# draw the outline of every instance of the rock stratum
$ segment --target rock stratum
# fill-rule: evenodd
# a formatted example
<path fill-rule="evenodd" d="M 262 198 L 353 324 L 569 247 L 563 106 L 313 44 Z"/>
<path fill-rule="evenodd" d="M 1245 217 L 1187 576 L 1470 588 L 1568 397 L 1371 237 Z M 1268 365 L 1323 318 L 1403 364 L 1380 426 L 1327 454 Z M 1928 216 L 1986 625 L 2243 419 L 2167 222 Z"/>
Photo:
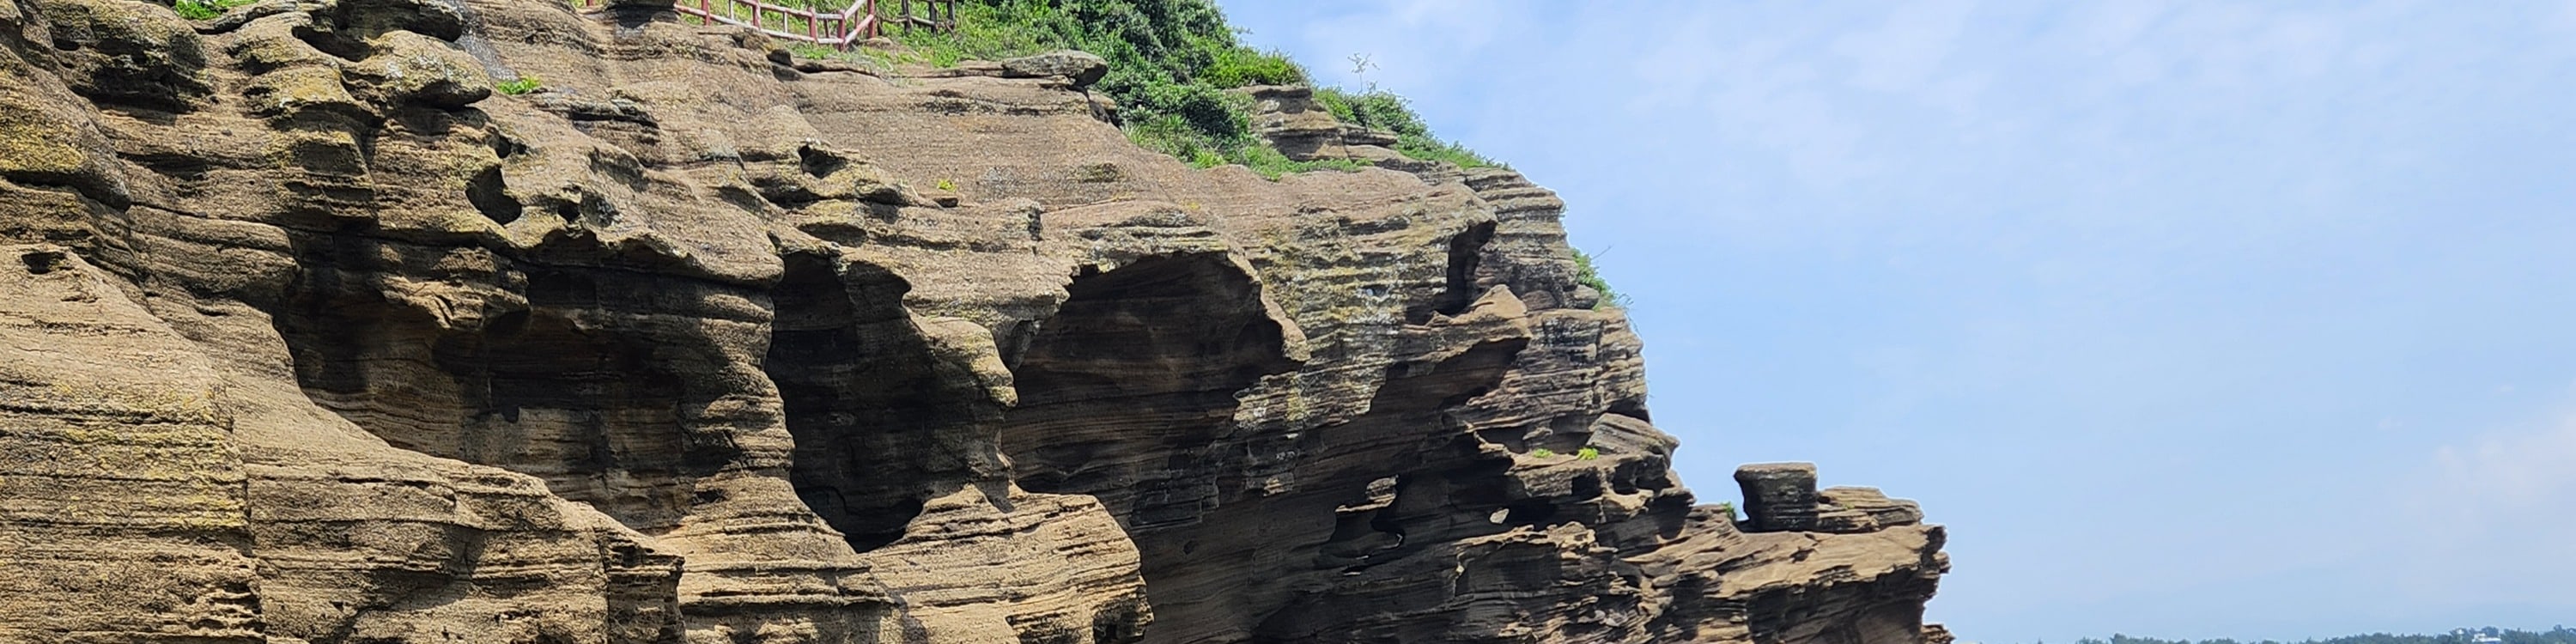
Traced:
<path fill-rule="evenodd" d="M 1378 168 L 1264 179 L 1238 166 L 1202 170 L 1128 143 L 1078 55 L 905 74 L 796 58 L 754 33 L 684 24 L 649 0 L 583 13 L 560 3 L 493 0 L 270 0 L 200 23 L 140 0 L 0 0 L 0 609 L 0 641 L 189 643 L 1426 642 L 1914 642 L 1944 559 L 1941 529 L 1871 489 L 1815 489 L 1812 468 L 1748 468 L 1748 521 L 1694 501 L 1667 467 L 1675 442 L 1649 425 L 1637 337 L 1574 278 L 1556 197 L 1509 171 L 1412 162 L 1385 149 L 1385 135 L 1333 123 L 1296 88 L 1258 89 L 1264 132 L 1297 154 L 1364 157 Z M 492 80 L 525 76 L 546 89 L 505 97 Z"/>

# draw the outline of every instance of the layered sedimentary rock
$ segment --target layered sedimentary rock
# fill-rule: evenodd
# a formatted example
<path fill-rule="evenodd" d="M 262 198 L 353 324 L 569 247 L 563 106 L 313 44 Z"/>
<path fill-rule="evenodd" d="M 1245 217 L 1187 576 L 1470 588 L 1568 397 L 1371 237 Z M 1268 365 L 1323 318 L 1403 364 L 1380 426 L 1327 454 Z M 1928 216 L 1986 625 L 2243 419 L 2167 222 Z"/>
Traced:
<path fill-rule="evenodd" d="M 1396 168 L 1429 169 L 1431 165 L 1411 161 L 1392 149 L 1399 139 L 1394 133 L 1341 122 L 1314 100 L 1311 87 L 1300 86 L 1257 86 L 1245 88 L 1239 92 L 1254 101 L 1254 125 L 1260 135 L 1291 159 L 1302 161 L 1325 159 L 1347 159 Z"/>
<path fill-rule="evenodd" d="M 1797 531 L 1747 531 L 1679 486 L 1667 464 L 1674 442 L 1648 423 L 1637 338 L 1573 276 L 1555 197 L 1506 169 L 1461 170 L 1369 150 L 1382 168 L 1265 179 L 1237 166 L 1200 170 L 1127 143 L 1107 103 L 1084 92 L 1097 60 L 1075 55 L 905 73 L 795 58 L 751 32 L 688 26 L 649 1 L 583 14 L 564 4 L 473 0 L 271 0 L 201 23 L 138 0 L 0 0 L 0 590 L 0 641 L 181 642 L 1912 642 L 1942 562 L 1940 529 L 1873 491 L 1817 490 Z M 1299 117 L 1312 154 L 1382 145 L 1378 135 Z M 1271 110 L 1320 115 L 1294 90 L 1261 90 Z M 490 90 L 509 78 L 543 79 L 524 96 Z"/>

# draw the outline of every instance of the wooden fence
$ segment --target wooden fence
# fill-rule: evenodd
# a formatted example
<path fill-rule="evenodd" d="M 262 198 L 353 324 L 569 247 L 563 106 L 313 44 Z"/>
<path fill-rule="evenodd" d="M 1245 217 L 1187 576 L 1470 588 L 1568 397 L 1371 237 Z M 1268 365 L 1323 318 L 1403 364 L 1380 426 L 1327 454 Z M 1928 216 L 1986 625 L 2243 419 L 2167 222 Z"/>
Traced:
<path fill-rule="evenodd" d="M 707 22 L 755 28 L 775 38 L 811 43 L 845 50 L 866 39 L 881 36 L 888 25 L 898 25 L 906 34 L 917 28 L 939 31 L 953 30 L 957 24 L 957 0 L 853 0 L 849 6 L 837 11 L 825 11 L 817 7 L 795 7 L 755 0 L 677 0 L 673 8 L 681 14 L 695 16 Z M 583 7 L 598 7 L 604 0 L 581 0 Z M 895 3 L 894 11 L 886 11 L 888 3 Z M 835 0 L 814 0 L 819 4 Z M 923 10 L 918 13 L 914 10 L 917 4 Z"/>

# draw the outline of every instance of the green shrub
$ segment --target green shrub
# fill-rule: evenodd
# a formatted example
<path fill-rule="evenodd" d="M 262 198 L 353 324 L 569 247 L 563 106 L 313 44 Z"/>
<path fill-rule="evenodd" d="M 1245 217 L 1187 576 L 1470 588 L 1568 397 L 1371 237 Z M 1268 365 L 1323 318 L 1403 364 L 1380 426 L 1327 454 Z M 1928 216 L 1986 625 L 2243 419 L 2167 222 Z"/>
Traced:
<path fill-rule="evenodd" d="M 1210 86 L 1229 88 L 1259 85 L 1284 85 L 1304 83 L 1307 74 L 1281 52 L 1259 52 L 1241 47 L 1217 49 L 1213 63 L 1198 75 L 1199 80 Z"/>
<path fill-rule="evenodd" d="M 1577 460 L 1594 460 L 1600 458 L 1600 452 L 1596 447 L 1586 446 L 1579 449 L 1576 455 Z"/>
<path fill-rule="evenodd" d="M 1628 297 L 1615 291 L 1597 272 L 1593 256 L 1579 249 L 1573 249 L 1573 259 L 1576 271 L 1575 278 L 1577 282 L 1598 292 L 1600 297 L 1594 308 L 1625 308 L 1631 303 Z"/>
<path fill-rule="evenodd" d="M 1735 520 L 1739 519 L 1734 504 L 1730 502 L 1722 502 L 1715 504 L 1716 509 L 1725 514 L 1731 520 Z"/>
<path fill-rule="evenodd" d="M 1544 448 L 1536 448 L 1527 453 L 1534 458 L 1552 458 L 1557 455 L 1551 450 Z"/>
<path fill-rule="evenodd" d="M 1435 139 L 1426 135 L 1399 135 L 1399 140 L 1395 149 L 1409 157 L 1424 160 L 1445 161 L 1463 168 L 1495 167 L 1509 169 L 1509 165 L 1494 161 L 1470 150 L 1459 144 Z"/>
<path fill-rule="evenodd" d="M 1218 144 L 1240 144 L 1252 135 L 1248 97 L 1200 84 L 1155 82 L 1138 90 L 1132 102 L 1121 103 L 1126 109 L 1144 118 L 1176 117 L 1189 129 Z"/>
<path fill-rule="evenodd" d="M 536 91 L 542 87 L 541 81 L 537 77 L 531 76 L 522 76 L 512 80 L 502 81 L 495 83 L 495 89 L 504 95 L 523 95 Z"/>
<path fill-rule="evenodd" d="M 1110 71 L 1094 88 L 1120 105 L 1120 121 L 1132 141 L 1203 167 L 1239 163 L 1272 180 L 1293 172 L 1358 169 L 1362 164 L 1348 160 L 1290 161 L 1252 132 L 1250 100 L 1225 90 L 1248 86 L 1305 83 L 1310 75 L 1282 53 L 1243 46 L 1212 0 L 967 0 L 958 7 L 958 28 L 951 32 L 890 30 L 910 53 L 897 56 L 869 52 L 883 63 L 924 62 L 945 67 L 969 59 L 998 60 L 1059 49 L 1078 49 L 1103 57 Z M 1356 94 L 1323 88 L 1316 94 L 1341 121 L 1397 132 L 1396 150 L 1414 158 L 1452 162 L 1462 167 L 1501 166 L 1458 145 L 1437 139 L 1400 97 L 1379 90 Z"/>
<path fill-rule="evenodd" d="M 1094 87 L 1120 105 L 1121 124 L 1132 141 L 1203 167 L 1240 163 L 1273 180 L 1289 172 L 1357 167 L 1349 161 L 1293 162 L 1253 134 L 1249 98 L 1225 90 L 1252 85 L 1303 83 L 1307 74 L 1284 55 L 1241 46 L 1216 5 L 1208 0 L 1097 0 L 1075 3 L 1052 0 L 968 0 L 959 6 L 959 28 L 950 33 L 894 30 L 890 33 L 924 62 L 947 67 L 967 59 L 997 60 L 1059 49 L 1076 49 L 1099 55 L 1109 63 L 1109 74 Z"/>
<path fill-rule="evenodd" d="M 222 12 L 208 4 L 193 0 L 177 0 L 173 5 L 173 9 L 179 16 L 192 20 L 209 20 L 220 16 Z"/>
<path fill-rule="evenodd" d="M 1395 150 L 1415 159 L 1448 162 L 1463 168 L 1509 167 L 1478 154 L 1456 143 L 1442 140 L 1432 135 L 1427 125 L 1404 98 L 1387 92 L 1375 90 L 1354 94 L 1338 88 L 1318 88 L 1315 92 L 1316 100 L 1339 121 L 1392 132 L 1398 137 Z"/>
<path fill-rule="evenodd" d="M 1410 107 L 1406 99 L 1388 92 L 1375 90 L 1354 94 L 1341 89 L 1328 87 L 1316 89 L 1315 97 L 1336 119 L 1346 123 L 1394 132 L 1400 136 L 1429 136 L 1428 127 Z"/>

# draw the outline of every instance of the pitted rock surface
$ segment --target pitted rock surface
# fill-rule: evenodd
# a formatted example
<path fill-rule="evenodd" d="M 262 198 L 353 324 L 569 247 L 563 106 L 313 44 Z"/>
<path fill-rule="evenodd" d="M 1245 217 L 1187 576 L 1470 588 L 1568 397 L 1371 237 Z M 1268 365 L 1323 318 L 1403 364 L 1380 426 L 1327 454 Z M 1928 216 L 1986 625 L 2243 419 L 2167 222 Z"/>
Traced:
<path fill-rule="evenodd" d="M 1107 62 L 1098 56 L 1087 52 L 1072 50 L 1063 50 L 1004 60 L 999 64 L 1007 76 L 1024 78 L 1059 77 L 1066 79 L 1075 87 L 1088 86 L 1104 77 L 1108 71 Z"/>
<path fill-rule="evenodd" d="M 1403 160 L 1376 134 L 1321 120 L 1289 90 L 1265 98 L 1299 115 L 1270 128 L 1380 165 L 1267 180 L 1240 166 L 1202 170 L 1131 144 L 1081 86 L 1100 69 L 1078 54 L 910 73 L 796 60 L 758 33 L 681 24 L 663 1 L 617 2 L 588 15 L 565 3 L 488 0 L 274 0 L 199 24 L 139 0 L 0 0 L 0 563 L 0 642 L 728 642 L 1920 642 L 1944 534 L 1909 503 L 1806 479 L 1803 530 L 1747 532 L 1680 486 L 1668 467 L 1675 441 L 1649 424 L 1638 338 L 1575 277 L 1557 198 L 1514 172 Z M 542 78 L 543 89 L 512 97 L 489 89 L 507 78 Z"/>

